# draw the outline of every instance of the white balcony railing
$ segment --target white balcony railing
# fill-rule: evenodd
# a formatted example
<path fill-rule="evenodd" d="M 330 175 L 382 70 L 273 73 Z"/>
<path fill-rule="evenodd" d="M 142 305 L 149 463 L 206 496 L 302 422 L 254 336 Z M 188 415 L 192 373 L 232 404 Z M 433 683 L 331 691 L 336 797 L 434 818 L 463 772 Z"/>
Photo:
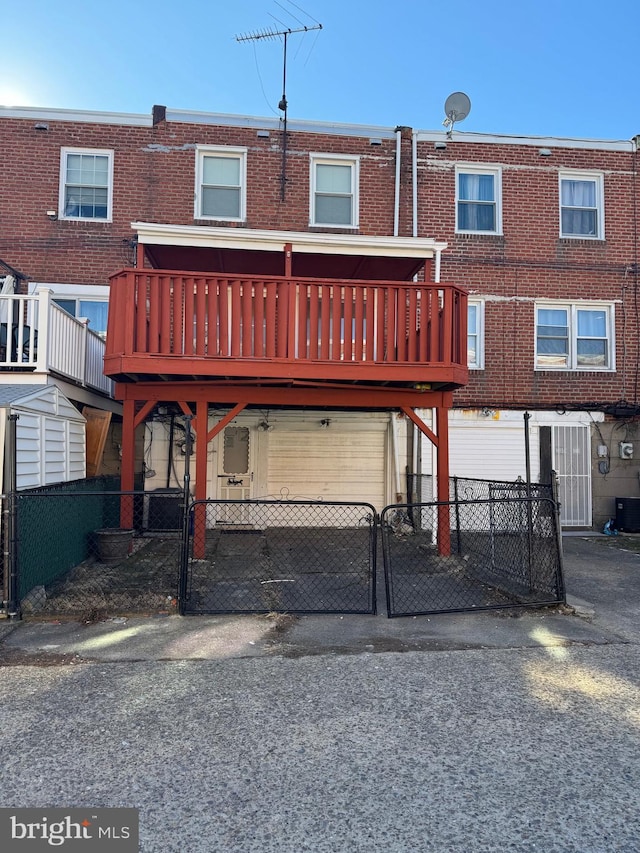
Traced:
<path fill-rule="evenodd" d="M 0 295 L 0 375 L 6 370 L 58 375 L 88 388 L 94 389 L 113 397 L 114 384 L 103 372 L 105 341 L 90 329 L 86 320 L 72 317 L 52 300 L 52 291 L 43 288 L 37 295 Z"/>

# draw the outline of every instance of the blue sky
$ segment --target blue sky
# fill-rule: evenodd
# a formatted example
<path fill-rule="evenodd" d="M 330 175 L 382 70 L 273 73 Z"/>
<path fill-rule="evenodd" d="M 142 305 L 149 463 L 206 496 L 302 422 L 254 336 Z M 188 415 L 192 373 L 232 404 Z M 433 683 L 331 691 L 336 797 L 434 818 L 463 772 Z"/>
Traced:
<path fill-rule="evenodd" d="M 2 4 L 0 27 L 4 51 L 0 71 L 0 103 L 149 114 L 154 103 L 181 109 L 259 116 L 280 115 L 277 106 L 282 94 L 282 40 L 238 43 L 234 36 L 264 30 L 323 25 L 323 30 L 289 36 L 287 71 L 288 118 L 394 127 L 400 124 L 423 130 L 441 130 L 446 97 L 453 91 L 465 91 L 471 99 L 471 114 L 458 129 L 486 133 L 628 139 L 640 133 L 640 90 L 638 79 L 639 0 L 554 0 L 455 0 L 435 2 L 416 0 L 236 0 L 230 3 L 219 0 L 112 0 L 107 4 L 84 0 L 26 0 Z"/>

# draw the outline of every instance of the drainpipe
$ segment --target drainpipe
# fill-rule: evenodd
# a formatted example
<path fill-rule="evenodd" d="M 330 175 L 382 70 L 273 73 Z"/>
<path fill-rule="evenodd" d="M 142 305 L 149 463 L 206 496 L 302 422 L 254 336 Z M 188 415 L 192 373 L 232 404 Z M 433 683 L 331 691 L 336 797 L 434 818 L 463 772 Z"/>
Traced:
<path fill-rule="evenodd" d="M 394 411 L 390 413 L 391 420 L 394 469 L 394 473 L 396 492 L 395 497 L 396 503 L 400 503 L 402 499 L 402 494 L 400 476 L 399 453 L 399 440 L 397 424 L 397 420 Z"/>
<path fill-rule="evenodd" d="M 441 260 L 442 250 L 436 247 L 435 254 L 435 262 L 434 279 L 435 283 L 440 283 L 441 265 Z"/>
<path fill-rule="evenodd" d="M 402 133 L 401 129 L 396 128 L 396 159 L 395 182 L 394 216 L 394 225 L 393 236 L 399 236 L 399 221 L 400 199 L 401 160 L 401 147 Z"/>
<path fill-rule="evenodd" d="M 412 133 L 412 214 L 413 228 L 412 237 L 418 237 L 418 215 L 417 178 L 417 133 L 414 129 Z"/>

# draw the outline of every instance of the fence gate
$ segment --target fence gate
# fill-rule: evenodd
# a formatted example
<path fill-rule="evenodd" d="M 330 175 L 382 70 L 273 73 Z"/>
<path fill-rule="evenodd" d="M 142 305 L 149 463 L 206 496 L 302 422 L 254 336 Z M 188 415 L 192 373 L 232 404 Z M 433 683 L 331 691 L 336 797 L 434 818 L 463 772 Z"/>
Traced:
<path fill-rule="evenodd" d="M 183 560 L 180 588 L 181 611 L 186 614 L 203 613 L 262 613 L 276 611 L 295 613 L 375 613 L 377 515 L 373 505 L 363 503 L 263 500 L 236 501 L 208 500 L 194 502 L 189 509 L 191 524 Z"/>
<path fill-rule="evenodd" d="M 520 606 L 541 606 L 564 601 L 556 504 L 549 499 L 511 496 L 507 498 L 388 506 L 381 513 L 381 522 L 385 577 L 389 616 L 416 615 L 444 612 L 481 610 Z"/>

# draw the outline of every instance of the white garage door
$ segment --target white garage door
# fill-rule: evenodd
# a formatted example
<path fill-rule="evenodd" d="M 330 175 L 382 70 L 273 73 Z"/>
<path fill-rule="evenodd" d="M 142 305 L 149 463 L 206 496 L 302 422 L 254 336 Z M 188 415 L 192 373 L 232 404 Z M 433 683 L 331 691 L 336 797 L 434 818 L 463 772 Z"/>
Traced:
<path fill-rule="evenodd" d="M 291 498 L 372 503 L 379 510 L 385 505 L 386 427 L 356 431 L 339 430 L 332 426 L 327 429 L 301 430 L 278 430 L 269 434 L 268 493 L 277 496 L 286 492 Z"/>

